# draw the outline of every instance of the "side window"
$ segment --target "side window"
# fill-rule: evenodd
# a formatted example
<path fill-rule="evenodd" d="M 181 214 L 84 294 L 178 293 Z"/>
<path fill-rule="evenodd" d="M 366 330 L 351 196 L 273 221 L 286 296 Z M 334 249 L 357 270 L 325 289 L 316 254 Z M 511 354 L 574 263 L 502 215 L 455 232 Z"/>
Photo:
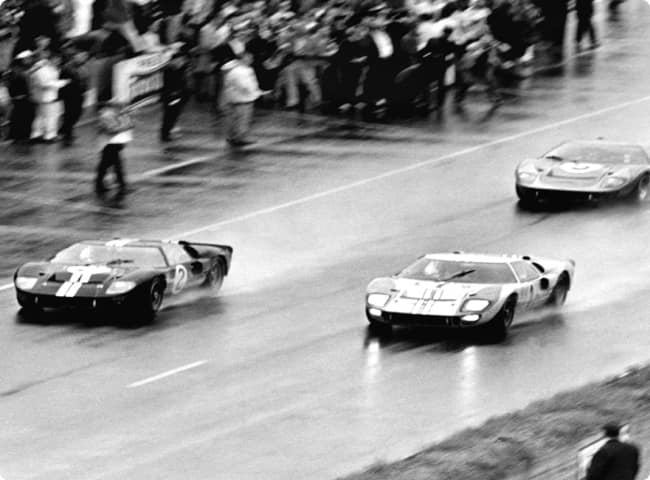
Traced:
<path fill-rule="evenodd" d="M 540 276 L 539 272 L 531 265 L 526 262 L 520 261 L 512 263 L 512 265 L 515 271 L 521 282 L 527 282 L 532 281 L 536 279 Z"/>
<path fill-rule="evenodd" d="M 191 261 L 190 255 L 182 248 L 178 245 L 174 244 L 163 244 L 162 248 L 171 266 Z"/>

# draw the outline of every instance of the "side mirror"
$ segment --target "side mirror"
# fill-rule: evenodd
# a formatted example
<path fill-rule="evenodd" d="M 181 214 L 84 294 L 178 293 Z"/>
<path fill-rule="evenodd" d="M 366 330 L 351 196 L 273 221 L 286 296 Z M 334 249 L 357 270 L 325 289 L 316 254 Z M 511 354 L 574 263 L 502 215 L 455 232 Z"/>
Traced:
<path fill-rule="evenodd" d="M 191 270 L 192 274 L 196 275 L 201 273 L 203 270 L 203 266 L 201 262 L 197 261 L 191 263 Z"/>
<path fill-rule="evenodd" d="M 543 290 L 547 290 L 549 287 L 550 286 L 550 282 L 548 278 L 544 277 L 543 276 L 540 280 L 540 288 Z"/>

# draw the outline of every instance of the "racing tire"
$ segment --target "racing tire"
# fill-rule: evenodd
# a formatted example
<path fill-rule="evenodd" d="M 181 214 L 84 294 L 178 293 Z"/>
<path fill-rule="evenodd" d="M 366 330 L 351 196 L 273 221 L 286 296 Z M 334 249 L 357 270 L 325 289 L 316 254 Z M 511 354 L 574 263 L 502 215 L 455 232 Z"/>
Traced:
<path fill-rule="evenodd" d="M 393 331 L 392 325 L 374 320 L 369 319 L 368 330 L 371 334 L 379 337 L 392 335 Z"/>
<path fill-rule="evenodd" d="M 27 322 L 25 323 L 33 322 L 37 322 L 43 320 L 44 311 L 41 307 L 34 305 L 25 305 L 19 302 L 21 306 L 20 310 L 17 318 L 18 322 Z"/>
<path fill-rule="evenodd" d="M 641 177 L 633 191 L 632 198 L 635 202 L 640 203 L 644 203 L 650 201 L 650 176 L 646 174 Z"/>
<path fill-rule="evenodd" d="M 549 306 L 558 307 L 562 305 L 566 302 L 566 298 L 569 290 L 569 282 L 566 274 L 562 274 L 552 291 L 548 301 Z"/>
<path fill-rule="evenodd" d="M 490 322 L 486 324 L 488 338 L 490 341 L 499 342 L 505 339 L 508 333 L 508 331 L 513 321 L 516 307 L 516 302 L 514 298 L 508 298 L 501 309 L 497 314 Z"/>
<path fill-rule="evenodd" d="M 519 201 L 519 203 L 524 209 L 533 210 L 539 207 L 540 203 L 536 196 L 533 192 L 526 190 L 516 185 L 516 191 Z"/>
<path fill-rule="evenodd" d="M 146 322 L 151 321 L 154 319 L 162 304 L 164 296 L 165 287 L 160 278 L 155 278 L 144 288 L 141 296 L 139 299 L 139 306 L 140 320 Z"/>
<path fill-rule="evenodd" d="M 223 284 L 225 276 L 225 269 L 223 263 L 219 260 L 208 272 L 205 280 L 202 285 L 203 287 L 212 289 L 216 293 L 220 290 Z"/>

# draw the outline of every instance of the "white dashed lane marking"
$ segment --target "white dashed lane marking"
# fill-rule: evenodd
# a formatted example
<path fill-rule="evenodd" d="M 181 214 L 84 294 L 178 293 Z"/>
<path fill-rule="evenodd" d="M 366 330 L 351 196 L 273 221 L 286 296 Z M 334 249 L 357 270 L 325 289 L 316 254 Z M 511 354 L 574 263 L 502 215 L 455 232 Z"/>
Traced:
<path fill-rule="evenodd" d="M 170 370 L 151 377 L 146 378 L 142 380 L 134 382 L 128 385 L 127 388 L 134 388 L 142 386 L 162 379 L 176 374 L 185 371 L 196 368 L 208 362 L 204 360 L 201 360 Z"/>

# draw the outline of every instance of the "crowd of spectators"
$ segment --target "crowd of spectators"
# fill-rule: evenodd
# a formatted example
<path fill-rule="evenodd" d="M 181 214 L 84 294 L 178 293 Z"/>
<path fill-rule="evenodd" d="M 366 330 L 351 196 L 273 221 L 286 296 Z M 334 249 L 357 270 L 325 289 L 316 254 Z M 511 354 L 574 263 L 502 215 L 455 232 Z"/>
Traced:
<path fill-rule="evenodd" d="M 73 0 L 25 0 L 18 9 L 2 9 L 14 23 L 11 72 L 3 76 L 20 123 L 33 116 L 30 137 L 52 141 L 52 119 L 56 109 L 42 104 L 51 102 L 52 92 L 73 83 L 74 96 L 89 83 L 79 51 L 92 58 L 111 58 L 94 72 L 110 97 L 111 65 L 117 60 L 168 44 L 182 45 L 189 66 L 187 81 L 197 99 L 212 102 L 218 111 L 223 87 L 223 65 L 235 58 L 246 59 L 255 73 L 261 90 L 269 93 L 260 100 L 285 109 L 315 110 L 332 113 L 361 113 L 368 117 L 436 112 L 444 113 L 447 88 L 455 87 L 454 108 L 462 112 L 466 90 L 474 83 L 484 84 L 494 107 L 500 103 L 499 87 L 502 82 L 512 80 L 523 74 L 519 68 L 532 58 L 532 46 L 540 41 L 558 42 L 551 23 L 556 21 L 544 0 L 154 0 L 143 4 L 125 0 L 95 0 L 89 17 L 90 35 L 72 36 L 75 14 Z M 47 63 L 47 75 L 35 75 Z M 22 112 L 29 103 L 35 114 Z M 24 128 L 17 128 L 23 133 L 13 139 L 24 140 Z M 552 2 L 568 7 L 568 0 Z M 54 94 L 57 103 L 66 96 Z"/>

